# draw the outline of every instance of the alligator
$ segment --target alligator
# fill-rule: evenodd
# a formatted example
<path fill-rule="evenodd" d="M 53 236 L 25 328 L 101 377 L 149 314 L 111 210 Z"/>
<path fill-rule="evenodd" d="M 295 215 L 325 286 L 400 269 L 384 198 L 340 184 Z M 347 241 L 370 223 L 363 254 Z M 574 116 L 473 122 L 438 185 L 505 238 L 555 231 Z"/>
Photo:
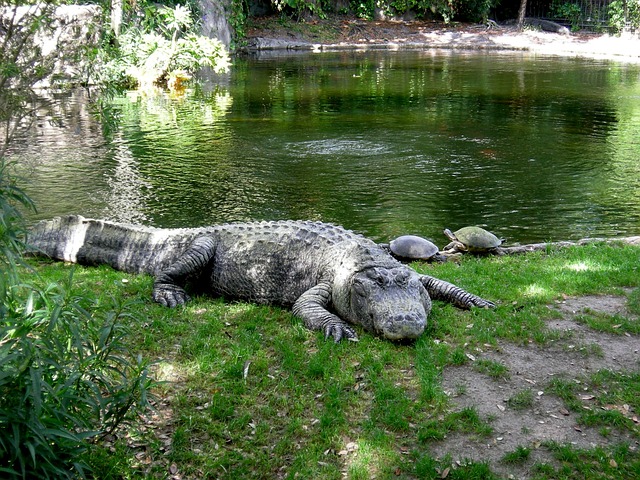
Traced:
<path fill-rule="evenodd" d="M 136 226 L 72 215 L 38 222 L 29 232 L 30 253 L 89 266 L 107 264 L 118 270 L 131 273 L 145 273 L 154 275 L 152 299 L 168 308 L 183 305 L 189 300 L 188 289 L 195 288 L 210 295 L 262 304 L 277 305 L 291 309 L 309 329 L 324 331 L 325 338 L 358 340 L 352 325 L 358 325 L 370 332 L 391 340 L 415 339 L 423 333 L 433 300 L 443 300 L 463 309 L 474 307 L 493 308 L 494 304 L 445 281 L 418 273 L 394 258 L 384 248 L 368 238 L 336 225 L 310 221 L 279 221 L 224 224 L 210 227 L 179 229 Z"/>

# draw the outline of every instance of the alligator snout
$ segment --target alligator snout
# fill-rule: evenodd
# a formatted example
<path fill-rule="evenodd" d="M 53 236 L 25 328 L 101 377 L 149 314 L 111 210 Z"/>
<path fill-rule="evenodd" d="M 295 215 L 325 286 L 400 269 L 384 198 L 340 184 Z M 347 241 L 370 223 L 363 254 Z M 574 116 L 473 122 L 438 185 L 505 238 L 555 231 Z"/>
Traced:
<path fill-rule="evenodd" d="M 410 312 L 412 313 L 400 313 L 390 316 L 383 325 L 382 334 L 385 338 L 392 340 L 410 339 L 414 339 L 418 337 L 423 333 L 426 326 L 426 313 Z"/>

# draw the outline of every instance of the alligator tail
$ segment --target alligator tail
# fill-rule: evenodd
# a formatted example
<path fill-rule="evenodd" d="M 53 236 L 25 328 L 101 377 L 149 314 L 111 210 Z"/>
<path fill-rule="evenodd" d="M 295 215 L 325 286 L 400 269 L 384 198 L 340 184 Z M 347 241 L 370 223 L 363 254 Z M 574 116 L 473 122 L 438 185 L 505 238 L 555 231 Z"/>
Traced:
<path fill-rule="evenodd" d="M 195 229 L 171 230 L 121 224 L 100 220 L 87 219 L 77 215 L 71 215 L 37 223 L 30 232 L 27 239 L 30 254 L 47 256 L 53 259 L 86 265 L 106 264 L 118 270 L 133 273 L 149 273 L 154 274 L 170 265 L 182 253 L 186 250 L 191 242 L 200 231 Z"/>

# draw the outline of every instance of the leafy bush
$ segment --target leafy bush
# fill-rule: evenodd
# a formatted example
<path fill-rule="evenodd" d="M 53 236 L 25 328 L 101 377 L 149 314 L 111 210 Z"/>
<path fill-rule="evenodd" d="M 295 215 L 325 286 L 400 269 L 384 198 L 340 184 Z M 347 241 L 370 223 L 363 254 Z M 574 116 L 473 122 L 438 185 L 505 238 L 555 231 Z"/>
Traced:
<path fill-rule="evenodd" d="M 0 154 L 0 320 L 6 311 L 7 300 L 7 293 L 12 285 L 18 282 L 18 274 L 17 269 L 21 262 L 20 252 L 24 246 L 23 240 L 26 230 L 18 205 L 31 210 L 35 207 L 26 194 L 17 186 L 15 178 L 8 171 L 10 166 L 5 163 Z"/>
<path fill-rule="evenodd" d="M 203 67 L 209 67 L 219 73 L 226 71 L 229 65 L 229 57 L 224 45 L 218 40 L 195 34 L 191 29 L 194 25 L 189 9 L 178 5 L 174 8 L 161 7 L 156 11 L 160 20 L 155 30 L 149 31 L 139 27 L 131 26 L 118 38 L 119 48 L 113 51 L 104 50 L 110 58 L 102 69 L 100 83 L 116 83 L 126 87 L 137 86 L 145 88 L 154 85 L 166 86 L 170 78 L 180 77 L 186 79 L 193 73 Z"/>
<path fill-rule="evenodd" d="M 228 19 L 234 34 L 236 45 L 238 45 L 246 43 L 246 28 L 249 11 L 248 0 L 231 0 L 231 11 Z"/>
<path fill-rule="evenodd" d="M 498 4 L 500 0 L 350 0 L 349 9 L 358 17 L 369 20 L 374 19 L 376 12 L 381 11 L 387 16 L 402 15 L 412 10 L 418 18 L 438 17 L 448 23 L 454 20 L 461 20 L 483 22 L 488 18 L 490 10 Z M 317 0 L 271 0 L 276 10 L 285 13 L 293 13 L 299 16 L 303 11 L 323 17 L 331 7 L 331 2 L 324 2 Z"/>
<path fill-rule="evenodd" d="M 640 0 L 613 0 L 609 5 L 609 19 L 608 23 L 614 32 L 620 32 L 629 27 L 635 29 L 640 29 Z"/>
<path fill-rule="evenodd" d="M 458 8 L 456 0 L 434 0 L 433 3 L 430 3 L 430 8 L 433 13 L 438 15 L 442 17 L 446 24 L 452 21 L 456 14 Z"/>
<path fill-rule="evenodd" d="M 500 0 L 467 0 L 465 1 L 459 1 L 455 3 L 459 6 L 456 11 L 456 18 L 463 20 L 482 23 L 486 22 L 489 16 L 491 9 L 497 6 Z"/>
<path fill-rule="evenodd" d="M 147 376 L 146 364 L 139 357 L 132 359 L 124 341 L 129 330 L 121 323 L 128 315 L 126 306 L 114 301 L 101 304 L 98 300 L 70 293 L 71 278 L 66 286 L 53 285 L 41 291 L 32 288 L 22 306 L 15 302 L 11 314 L 4 318 L 0 332 L 0 423 L 0 471 L 9 476 L 27 478 L 71 478 L 83 474 L 86 466 L 79 456 L 88 448 L 87 439 L 112 432 L 124 422 L 134 420 L 137 413 L 145 408 L 151 380 Z"/>
<path fill-rule="evenodd" d="M 123 321 L 130 321 L 129 306 L 112 299 L 104 300 L 73 292 L 71 275 L 65 285 L 50 285 L 42 289 L 20 281 L 21 254 L 24 246 L 24 225 L 17 205 L 31 206 L 30 200 L 16 185 L 6 166 L 0 159 L 0 478 L 84 478 L 87 468 L 80 455 L 88 448 L 87 440 L 113 431 L 121 425 L 134 420 L 147 406 L 147 392 L 154 382 L 147 376 L 147 364 L 131 353 L 125 341 L 129 331 Z"/>
<path fill-rule="evenodd" d="M 355 14 L 360 18 L 370 20 L 374 18 L 376 6 L 376 0 L 350 0 L 350 7 Z"/>
<path fill-rule="evenodd" d="M 572 31 L 576 31 L 580 29 L 580 25 L 583 20 L 583 14 L 581 6 L 579 4 L 567 2 L 554 2 L 551 7 L 551 11 L 554 17 L 560 19 L 564 19 L 570 22 Z"/>

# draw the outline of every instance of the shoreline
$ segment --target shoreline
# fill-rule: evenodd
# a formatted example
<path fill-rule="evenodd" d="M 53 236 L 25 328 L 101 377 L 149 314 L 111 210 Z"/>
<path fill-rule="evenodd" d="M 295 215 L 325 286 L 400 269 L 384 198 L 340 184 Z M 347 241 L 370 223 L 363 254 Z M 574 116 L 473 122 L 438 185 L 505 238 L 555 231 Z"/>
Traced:
<path fill-rule="evenodd" d="M 378 21 L 348 20 L 339 18 L 297 23 L 276 23 L 267 18 L 258 20 L 247 36 L 247 44 L 243 49 L 246 53 L 265 52 L 320 52 L 386 50 L 390 51 L 409 50 L 433 50 L 437 49 L 467 51 L 525 52 L 535 54 L 573 58 L 577 57 L 610 60 L 628 63 L 640 63 L 640 35 L 625 33 L 618 35 L 586 33 L 553 33 L 529 28 L 519 31 L 513 26 L 500 26 L 488 28 L 483 25 L 466 24 L 448 25 L 436 22 L 408 21 Z"/>

